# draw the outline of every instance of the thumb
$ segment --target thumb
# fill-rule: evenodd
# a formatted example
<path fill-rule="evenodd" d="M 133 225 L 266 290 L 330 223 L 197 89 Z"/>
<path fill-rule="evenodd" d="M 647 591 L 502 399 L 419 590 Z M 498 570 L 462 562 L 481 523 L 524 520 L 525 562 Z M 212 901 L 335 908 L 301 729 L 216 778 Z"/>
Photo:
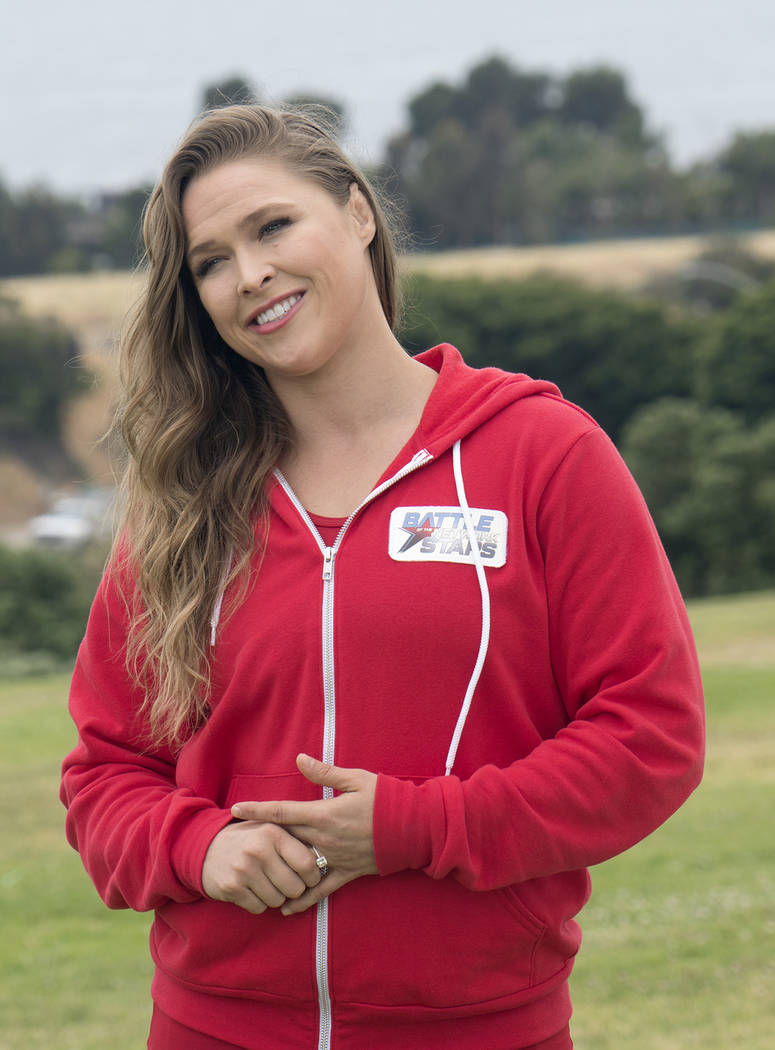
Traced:
<path fill-rule="evenodd" d="M 300 753 L 297 757 L 297 767 L 304 776 L 313 783 L 340 791 L 351 791 L 356 789 L 354 778 L 358 771 L 345 769 L 324 763 L 304 753 Z"/>

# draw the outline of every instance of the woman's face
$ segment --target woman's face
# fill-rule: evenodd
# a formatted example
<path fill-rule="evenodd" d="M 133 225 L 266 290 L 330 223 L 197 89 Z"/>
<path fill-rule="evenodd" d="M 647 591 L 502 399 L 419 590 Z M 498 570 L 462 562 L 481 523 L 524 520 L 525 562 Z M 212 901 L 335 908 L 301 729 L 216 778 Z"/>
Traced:
<path fill-rule="evenodd" d="M 187 261 L 202 303 L 224 341 L 243 357 L 263 367 L 270 382 L 316 373 L 343 351 L 355 351 L 368 335 L 377 312 L 382 313 L 372 273 L 368 248 L 375 231 L 372 209 L 355 185 L 351 189 L 349 202 L 342 205 L 313 180 L 297 174 L 279 160 L 246 158 L 225 162 L 193 179 L 184 192 L 182 208 L 187 244 Z"/>

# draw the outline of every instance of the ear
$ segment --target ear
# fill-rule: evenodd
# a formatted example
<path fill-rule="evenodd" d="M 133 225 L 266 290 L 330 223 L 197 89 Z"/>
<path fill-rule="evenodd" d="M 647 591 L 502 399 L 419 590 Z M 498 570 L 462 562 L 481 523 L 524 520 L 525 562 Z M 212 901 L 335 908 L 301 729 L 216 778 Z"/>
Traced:
<path fill-rule="evenodd" d="M 350 184 L 350 192 L 348 208 L 354 221 L 356 230 L 358 235 L 366 246 L 370 245 L 376 233 L 376 223 L 372 209 L 366 197 L 356 182 Z"/>

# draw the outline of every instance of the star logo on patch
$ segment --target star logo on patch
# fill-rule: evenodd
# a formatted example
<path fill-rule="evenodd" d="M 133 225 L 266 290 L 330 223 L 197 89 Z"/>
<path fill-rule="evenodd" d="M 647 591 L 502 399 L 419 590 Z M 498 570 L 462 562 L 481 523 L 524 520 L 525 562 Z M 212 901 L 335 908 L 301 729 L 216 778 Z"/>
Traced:
<path fill-rule="evenodd" d="M 409 534 L 399 552 L 402 553 L 410 549 L 427 537 L 431 537 L 435 533 L 436 529 L 435 525 L 431 524 L 422 524 L 418 526 L 401 526 L 401 530 Z"/>

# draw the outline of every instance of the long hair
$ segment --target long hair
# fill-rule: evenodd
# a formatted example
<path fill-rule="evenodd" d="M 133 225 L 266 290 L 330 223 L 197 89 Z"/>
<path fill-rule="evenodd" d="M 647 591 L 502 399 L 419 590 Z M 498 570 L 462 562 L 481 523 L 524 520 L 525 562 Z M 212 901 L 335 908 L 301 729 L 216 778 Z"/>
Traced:
<path fill-rule="evenodd" d="M 344 205 L 355 182 L 373 210 L 377 230 L 370 246 L 371 265 L 383 310 L 391 328 L 398 323 L 400 295 L 393 229 L 377 192 L 345 155 L 320 120 L 306 112 L 279 110 L 256 105 L 235 105 L 208 112 L 193 125 L 168 163 L 148 203 L 144 218 L 146 283 L 121 346 L 122 397 L 117 417 L 129 457 L 123 480 L 123 514 L 112 563 L 128 586 L 122 586 L 130 621 L 125 663 L 133 680 L 144 692 L 152 743 L 176 749 L 208 718 L 210 693 L 209 635 L 211 612 L 227 584 L 230 610 L 243 598 L 250 583 L 250 564 L 262 539 L 267 475 L 293 444 L 292 426 L 260 368 L 241 357 L 223 342 L 202 306 L 185 262 L 186 243 L 181 204 L 190 181 L 225 161 L 261 156 L 282 161 L 295 173 L 312 179 Z"/>

